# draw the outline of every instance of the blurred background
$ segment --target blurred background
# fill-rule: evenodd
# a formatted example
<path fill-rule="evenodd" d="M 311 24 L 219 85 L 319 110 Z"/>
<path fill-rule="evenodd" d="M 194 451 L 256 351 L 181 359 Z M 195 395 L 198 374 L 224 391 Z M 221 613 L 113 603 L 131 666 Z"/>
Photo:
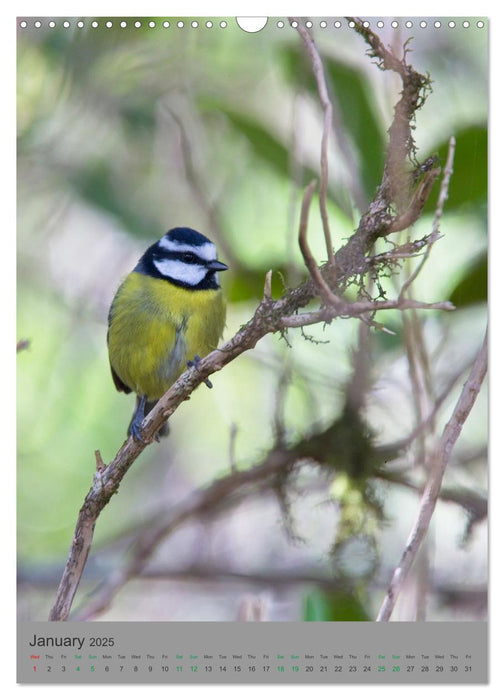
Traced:
<path fill-rule="evenodd" d="M 261 297 L 266 273 L 273 269 L 273 297 L 307 277 L 296 241 L 302 190 L 319 171 L 322 115 L 311 70 L 299 34 L 283 19 L 272 18 L 259 34 L 244 33 L 233 18 L 110 18 L 77 18 L 27 19 L 18 21 L 18 370 L 17 380 L 19 620 L 46 620 L 66 558 L 79 509 L 92 482 L 97 448 L 108 463 L 123 443 L 135 399 L 116 392 L 110 374 L 106 344 L 107 312 L 116 288 L 146 248 L 173 226 L 191 226 L 212 238 L 230 270 L 220 277 L 228 302 L 227 340 L 250 318 Z M 98 618 L 106 620 L 373 620 L 414 520 L 424 473 L 417 445 L 389 462 L 399 483 L 370 476 L 356 480 L 344 463 L 345 444 L 321 457 L 322 469 L 303 464 L 285 493 L 258 492 L 224 506 L 211 516 L 190 518 L 159 545 L 144 571 L 121 588 Z M 407 61 L 432 79 L 432 92 L 417 116 L 415 133 L 419 162 L 437 152 L 444 165 L 450 135 L 456 138 L 455 166 L 438 240 L 414 286 L 414 297 L 427 302 L 451 299 L 457 312 L 381 313 L 375 318 L 395 334 L 372 330 L 368 335 L 365 419 L 377 445 L 390 445 L 409 436 L 418 423 L 419 399 L 413 382 L 411 341 L 415 333 L 425 355 L 423 368 L 439 434 L 452 411 L 485 332 L 487 273 L 487 28 L 457 18 L 454 26 L 399 22 L 396 30 L 385 17 L 383 28 L 372 27 L 398 54 L 409 38 Z M 296 445 L 341 420 L 362 322 L 340 319 L 333 323 L 266 338 L 212 378 L 212 392 L 202 385 L 172 417 L 170 438 L 143 451 L 98 521 L 94 544 L 73 609 L 85 610 L 109 575 L 125 566 L 134 541 L 143 530 L 215 479 L 262 462 L 281 434 L 286 445 Z M 487 429 L 486 394 L 483 390 L 458 442 L 444 481 L 453 496 L 439 502 L 429 536 L 394 615 L 398 619 L 485 619 L 487 582 L 486 463 Z M 400 87 L 396 76 L 377 69 L 362 38 L 332 18 L 313 18 L 311 30 L 322 56 L 335 109 L 335 129 L 330 142 L 329 216 L 334 243 L 337 248 L 352 234 L 380 182 L 389 128 Z M 318 262 L 326 256 L 317 200 L 313 200 L 308 241 Z M 411 236 L 419 239 L 432 231 L 439 182 Z M 392 298 L 419 261 L 412 260 L 380 284 Z"/>

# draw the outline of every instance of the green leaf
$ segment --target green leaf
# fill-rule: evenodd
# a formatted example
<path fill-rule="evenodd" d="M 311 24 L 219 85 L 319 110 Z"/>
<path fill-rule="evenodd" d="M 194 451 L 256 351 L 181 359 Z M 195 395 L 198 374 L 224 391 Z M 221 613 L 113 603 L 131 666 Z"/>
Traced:
<path fill-rule="evenodd" d="M 485 125 L 466 127 L 455 134 L 455 144 L 454 167 L 449 186 L 449 195 L 444 207 L 445 211 L 476 209 L 486 219 L 486 206 L 488 187 L 488 159 L 487 152 L 488 146 L 487 129 Z M 438 152 L 442 166 L 446 163 L 449 137 L 432 149 L 432 153 Z M 437 197 L 432 195 L 427 202 L 425 210 L 430 212 L 435 210 Z M 436 188 L 437 192 L 440 184 Z"/>
<path fill-rule="evenodd" d="M 488 262 L 486 253 L 480 255 L 466 271 L 464 275 L 458 282 L 450 294 L 449 298 L 457 308 L 479 303 L 486 302 L 487 298 L 488 270 Z"/>

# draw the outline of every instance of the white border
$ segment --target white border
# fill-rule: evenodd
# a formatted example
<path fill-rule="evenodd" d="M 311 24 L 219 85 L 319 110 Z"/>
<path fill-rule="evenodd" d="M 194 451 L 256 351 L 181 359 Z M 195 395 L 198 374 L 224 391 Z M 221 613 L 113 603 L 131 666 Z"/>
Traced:
<path fill-rule="evenodd" d="M 501 634 L 504 617 L 501 534 L 504 530 L 502 499 L 504 493 L 502 448 L 496 444 L 501 422 L 502 369 L 492 359 L 503 356 L 500 335 L 502 316 L 499 296 L 503 293 L 492 281 L 503 277 L 499 262 L 504 260 L 504 232 L 492 202 L 502 198 L 502 126 L 504 122 L 502 110 L 502 8 L 495 0 L 475 3 L 464 0 L 443 3 L 427 0 L 409 5 L 407 14 L 404 2 L 365 2 L 336 4 L 318 0 L 281 2 L 260 0 L 239 3 L 230 1 L 169 3 L 157 0 L 138 4 L 129 1 L 113 2 L 90 0 L 84 3 L 49 0 L 43 3 L 33 0 L 18 3 L 1 17 L 0 38 L 4 99 L 1 111 L 2 165 L 2 228 L 1 249 L 3 254 L 1 284 L 3 338 L 0 342 L 4 414 L 2 418 L 3 448 L 2 481 L 7 483 L 9 506 L 2 508 L 2 578 L 3 623 L 2 687 L 9 693 L 24 695 L 31 692 L 38 698 L 51 698 L 70 694 L 74 697 L 109 697 L 120 693 L 122 698 L 136 698 L 145 687 L 151 696 L 185 698 L 199 693 L 206 698 L 255 698 L 258 694 L 280 698 L 306 698 L 307 692 L 323 698 L 372 692 L 377 700 L 401 695 L 439 697 L 449 694 L 458 698 L 482 696 L 498 697 L 504 687 Z M 491 152 L 490 209 L 491 252 L 490 283 L 492 303 L 491 363 L 491 540 L 490 686 L 275 686 L 123 686 L 118 687 L 82 686 L 15 686 L 16 655 L 15 648 L 15 560 L 15 421 L 12 398 L 15 394 L 15 373 L 12 369 L 15 328 L 15 157 L 15 43 L 14 20 L 16 16 L 130 16 L 332 16 L 338 14 L 362 17 L 383 16 L 475 16 L 490 17 L 491 93 Z M 492 310 L 497 308 L 499 317 Z"/>

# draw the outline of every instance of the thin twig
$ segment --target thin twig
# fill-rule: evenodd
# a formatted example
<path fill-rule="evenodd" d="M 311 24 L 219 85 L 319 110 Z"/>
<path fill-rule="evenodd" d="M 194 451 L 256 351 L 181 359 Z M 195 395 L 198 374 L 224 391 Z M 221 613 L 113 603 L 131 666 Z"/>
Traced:
<path fill-rule="evenodd" d="M 290 358 L 286 358 L 278 381 L 276 390 L 273 421 L 275 441 L 275 445 L 284 446 L 286 441 L 285 414 L 285 408 L 288 392 L 292 379 L 292 362 Z"/>
<path fill-rule="evenodd" d="M 322 322 L 330 323 L 336 316 L 347 318 L 354 317 L 359 317 L 364 313 L 381 310 L 427 309 L 432 310 L 454 311 L 456 309 L 451 302 L 447 301 L 428 303 L 421 302 L 413 300 L 387 300 L 382 302 L 364 301 L 347 303 L 339 307 L 337 315 L 325 307 L 317 311 L 298 314 L 282 317 L 282 325 L 286 328 L 296 328 L 311 325 Z"/>
<path fill-rule="evenodd" d="M 329 265 L 334 265 L 334 253 L 327 211 L 328 167 L 328 143 L 332 125 L 332 105 L 325 80 L 324 69 L 319 53 L 313 39 L 302 24 L 296 19 L 296 29 L 302 38 L 310 58 L 317 85 L 318 92 L 323 112 L 323 129 L 320 160 L 321 166 L 320 196 L 319 200 L 321 216 L 327 252 Z M 289 17 L 291 23 L 295 20 Z"/>
<path fill-rule="evenodd" d="M 231 474 L 237 472 L 236 457 L 236 439 L 238 431 L 238 425 L 234 422 L 230 425 L 229 448 L 229 460 Z"/>
<path fill-rule="evenodd" d="M 370 317 L 362 316 L 363 323 L 359 324 L 357 344 L 352 354 L 352 360 L 353 370 L 350 379 L 347 384 L 346 391 L 346 399 L 348 404 L 356 414 L 364 408 L 365 404 L 366 391 L 369 387 L 371 365 L 370 360 L 370 326 L 376 324 Z"/>
<path fill-rule="evenodd" d="M 440 236 L 440 223 L 443 211 L 444 204 L 448 196 L 449 185 L 451 176 L 453 172 L 453 167 L 455 148 L 455 138 L 452 136 L 449 141 L 448 154 L 443 174 L 443 178 L 438 198 L 432 230 L 431 234 L 428 237 L 428 245 L 420 263 L 403 286 L 400 293 L 400 298 L 404 297 L 407 291 L 418 276 L 425 264 L 429 256 L 433 244 Z"/>
<path fill-rule="evenodd" d="M 444 204 L 448 197 L 450 180 L 453 173 L 453 167 L 456 143 L 454 135 L 449 138 L 447 159 L 444 170 L 443 178 L 437 203 L 433 227 L 433 232 L 439 232 L 440 221 L 443 213 Z"/>
<path fill-rule="evenodd" d="M 333 88 L 331 92 L 331 82 L 327 84 L 324 71 L 315 65 L 308 45 L 308 53 L 316 79 L 317 88 L 321 102 L 327 98 L 332 114 L 333 134 L 341 155 L 341 162 L 345 164 L 345 169 L 348 175 L 348 187 L 360 213 L 363 214 L 367 206 L 367 201 L 360 178 L 356 157 L 346 131 L 338 100 L 338 96 Z M 324 125 L 327 129 L 326 148 L 328 144 L 330 121 L 326 112 L 324 118 Z M 302 35 L 304 29 L 298 20 L 290 19 L 291 25 L 295 20 L 297 24 L 296 30 Z"/>
<path fill-rule="evenodd" d="M 422 363 L 420 359 L 421 349 L 424 344 L 423 334 L 419 328 L 419 321 L 413 309 L 410 313 L 405 313 L 403 317 L 404 337 L 408 371 L 411 388 L 410 394 L 416 417 L 416 424 L 424 426 L 423 430 L 419 431 L 415 446 L 417 451 L 416 461 L 425 465 L 426 461 L 426 445 L 428 435 L 433 433 L 433 420 L 426 422 L 427 416 L 432 415 L 432 410 L 430 398 L 430 372 L 429 363 Z"/>
<path fill-rule="evenodd" d="M 442 237 L 438 234 L 434 234 L 432 233 L 417 240 L 407 242 L 403 244 L 395 246 L 393 249 L 384 253 L 380 253 L 369 258 L 369 262 L 374 266 L 380 263 L 396 260 L 400 260 L 418 257 L 426 246 L 432 244 Z"/>
<path fill-rule="evenodd" d="M 475 362 L 474 358 L 454 373 L 443 390 L 435 399 L 430 413 L 424 419 L 421 423 L 418 423 L 410 434 L 401 440 L 385 445 L 383 449 L 393 452 L 406 449 L 421 435 L 431 426 L 440 409 L 454 388 L 461 378 Z"/>
<path fill-rule="evenodd" d="M 272 300 L 272 270 L 269 270 L 266 274 L 265 278 L 263 296 L 263 303 L 266 303 Z"/>
<path fill-rule="evenodd" d="M 306 189 L 303 197 L 299 230 L 299 245 L 306 265 L 315 283 L 320 290 L 320 294 L 325 303 L 334 308 L 339 308 L 342 302 L 331 290 L 324 279 L 318 266 L 310 250 L 307 240 L 307 233 L 309 209 L 316 185 L 316 180 L 312 180 L 310 184 Z"/>
<path fill-rule="evenodd" d="M 388 621 L 393 611 L 395 604 L 422 543 L 428 531 L 430 523 L 440 492 L 445 471 L 454 446 L 460 434 L 464 424 L 477 398 L 487 371 L 487 333 L 485 339 L 456 405 L 452 415 L 445 427 L 438 447 L 429 467 L 429 475 L 423 493 L 418 512 L 399 564 L 395 570 L 385 597 L 377 617 L 377 621 Z"/>

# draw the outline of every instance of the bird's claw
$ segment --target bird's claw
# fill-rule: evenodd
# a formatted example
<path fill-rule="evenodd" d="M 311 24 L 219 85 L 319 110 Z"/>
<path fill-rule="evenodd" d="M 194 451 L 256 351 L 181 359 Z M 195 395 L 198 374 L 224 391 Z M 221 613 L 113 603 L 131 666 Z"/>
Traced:
<path fill-rule="evenodd" d="M 195 355 L 193 359 L 194 360 L 189 360 L 187 361 L 187 365 L 189 368 L 193 367 L 197 370 L 198 370 L 198 366 L 201 361 L 201 358 L 197 355 Z M 203 381 L 208 388 L 213 388 L 213 386 L 211 382 L 208 378 L 203 379 Z"/>
<path fill-rule="evenodd" d="M 144 444 L 146 444 L 146 442 L 143 438 L 140 431 L 141 427 L 141 424 L 137 424 L 134 420 L 130 427 L 130 434 L 135 440 Z"/>

